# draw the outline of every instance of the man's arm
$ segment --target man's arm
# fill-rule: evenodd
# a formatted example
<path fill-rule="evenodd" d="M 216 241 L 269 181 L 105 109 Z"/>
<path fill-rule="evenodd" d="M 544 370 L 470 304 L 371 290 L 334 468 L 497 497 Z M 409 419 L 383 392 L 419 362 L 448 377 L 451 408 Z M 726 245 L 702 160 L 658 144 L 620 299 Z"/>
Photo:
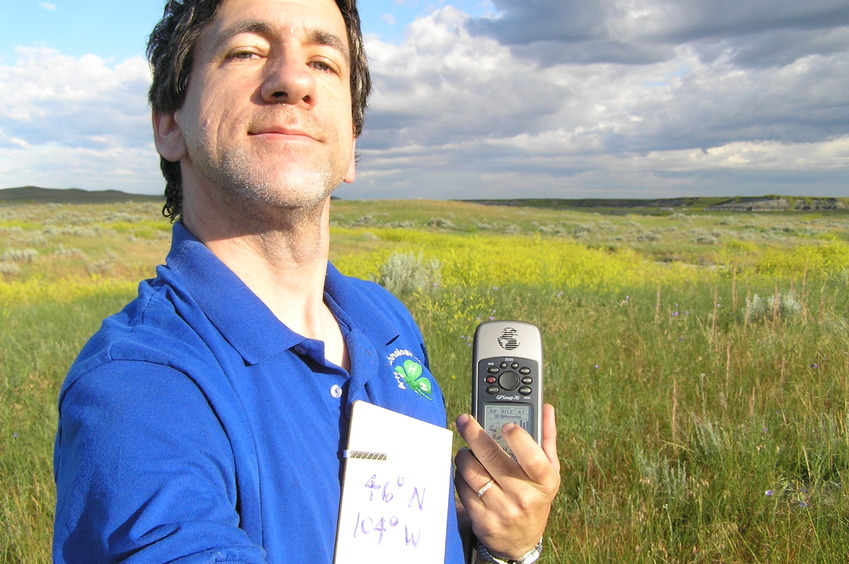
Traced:
<path fill-rule="evenodd" d="M 239 525 L 235 472 L 231 446 L 207 399 L 185 374 L 165 366 L 135 361 L 110 362 L 80 377 L 63 392 L 60 402 L 60 422 L 54 459 L 57 488 L 57 506 L 54 536 L 54 561 L 59 563 L 108 561 L 181 562 L 209 562 L 227 558 L 242 562 L 264 562 L 263 550 L 253 545 Z"/>
<path fill-rule="evenodd" d="M 560 465 L 557 456 L 555 414 L 553 406 L 546 404 L 543 411 L 543 440 L 541 449 L 528 433 L 515 424 L 506 424 L 502 430 L 505 441 L 516 456 L 515 461 L 481 427 L 471 416 L 464 414 L 457 418 L 457 429 L 469 445 L 469 449 L 461 449 L 456 456 L 457 472 L 455 478 L 455 485 L 474 536 L 495 556 L 507 560 L 517 560 L 530 551 L 538 544 L 543 535 L 553 500 L 559 489 L 560 481 Z"/>

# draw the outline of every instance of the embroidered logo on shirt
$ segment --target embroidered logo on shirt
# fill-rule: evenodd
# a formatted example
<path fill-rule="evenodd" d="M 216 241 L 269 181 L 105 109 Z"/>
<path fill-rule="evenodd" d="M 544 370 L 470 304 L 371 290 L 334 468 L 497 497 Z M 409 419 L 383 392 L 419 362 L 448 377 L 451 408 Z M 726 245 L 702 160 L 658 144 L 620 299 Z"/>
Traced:
<path fill-rule="evenodd" d="M 431 380 L 424 373 L 423 365 L 408 350 L 396 349 L 388 358 L 390 364 L 394 367 L 395 377 L 400 389 L 411 389 L 420 396 L 429 400 L 433 399 L 433 392 Z M 404 358 L 403 363 L 398 360 Z M 398 365 L 395 361 L 399 361 Z"/>

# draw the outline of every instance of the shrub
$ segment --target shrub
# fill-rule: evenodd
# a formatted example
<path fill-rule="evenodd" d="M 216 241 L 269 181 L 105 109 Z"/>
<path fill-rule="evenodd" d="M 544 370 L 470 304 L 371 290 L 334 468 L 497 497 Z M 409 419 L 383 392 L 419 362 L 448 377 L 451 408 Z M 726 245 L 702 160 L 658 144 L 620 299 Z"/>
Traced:
<path fill-rule="evenodd" d="M 15 275 L 19 273 L 20 269 L 15 263 L 7 262 L 0 262 L 0 274 L 5 275 Z"/>
<path fill-rule="evenodd" d="M 802 308 L 792 291 L 787 293 L 779 293 L 771 297 L 762 297 L 755 293 L 751 299 L 747 298 L 743 313 L 747 322 L 755 323 L 771 319 L 777 316 L 782 319 L 788 319 L 793 317 L 801 312 Z"/>
<path fill-rule="evenodd" d="M 378 283 L 391 292 L 399 296 L 407 295 L 417 292 L 427 292 L 437 288 L 441 285 L 441 262 L 436 259 L 424 260 L 422 253 L 415 255 L 411 253 L 392 253 L 380 267 Z"/>
<path fill-rule="evenodd" d="M 7 249 L 0 257 L 0 261 L 5 262 L 33 262 L 38 255 L 38 251 L 34 249 L 28 248 L 26 249 Z"/>
<path fill-rule="evenodd" d="M 425 224 L 430 227 L 435 227 L 443 229 L 455 229 L 455 225 L 449 220 L 440 217 L 429 219 L 429 221 Z"/>
<path fill-rule="evenodd" d="M 92 276 L 100 275 L 111 271 L 115 266 L 118 261 L 118 257 L 111 251 L 108 251 L 106 255 L 101 259 L 89 262 L 86 266 L 87 272 Z"/>

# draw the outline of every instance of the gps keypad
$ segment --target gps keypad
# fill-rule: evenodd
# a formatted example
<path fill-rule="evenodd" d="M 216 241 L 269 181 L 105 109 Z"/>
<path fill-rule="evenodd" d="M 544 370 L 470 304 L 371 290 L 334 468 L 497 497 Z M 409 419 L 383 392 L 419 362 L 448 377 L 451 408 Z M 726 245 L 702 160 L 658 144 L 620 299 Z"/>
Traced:
<path fill-rule="evenodd" d="M 529 359 L 513 358 L 498 358 L 480 359 L 479 372 L 483 379 L 483 387 L 490 396 L 501 393 L 517 394 L 524 396 L 532 395 L 538 372 L 537 362 Z"/>

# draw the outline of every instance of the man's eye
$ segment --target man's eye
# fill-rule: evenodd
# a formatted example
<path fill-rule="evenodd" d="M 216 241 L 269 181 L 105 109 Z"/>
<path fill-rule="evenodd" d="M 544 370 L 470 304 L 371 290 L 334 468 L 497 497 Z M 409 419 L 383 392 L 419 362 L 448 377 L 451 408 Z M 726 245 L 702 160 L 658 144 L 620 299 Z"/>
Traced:
<path fill-rule="evenodd" d="M 310 63 L 310 65 L 317 70 L 321 71 L 326 72 L 336 73 L 335 67 L 329 63 L 323 60 L 315 60 Z"/>
<path fill-rule="evenodd" d="M 259 58 L 259 56 L 257 53 L 250 51 L 236 51 L 228 55 L 228 59 L 235 60 L 249 60 Z"/>

